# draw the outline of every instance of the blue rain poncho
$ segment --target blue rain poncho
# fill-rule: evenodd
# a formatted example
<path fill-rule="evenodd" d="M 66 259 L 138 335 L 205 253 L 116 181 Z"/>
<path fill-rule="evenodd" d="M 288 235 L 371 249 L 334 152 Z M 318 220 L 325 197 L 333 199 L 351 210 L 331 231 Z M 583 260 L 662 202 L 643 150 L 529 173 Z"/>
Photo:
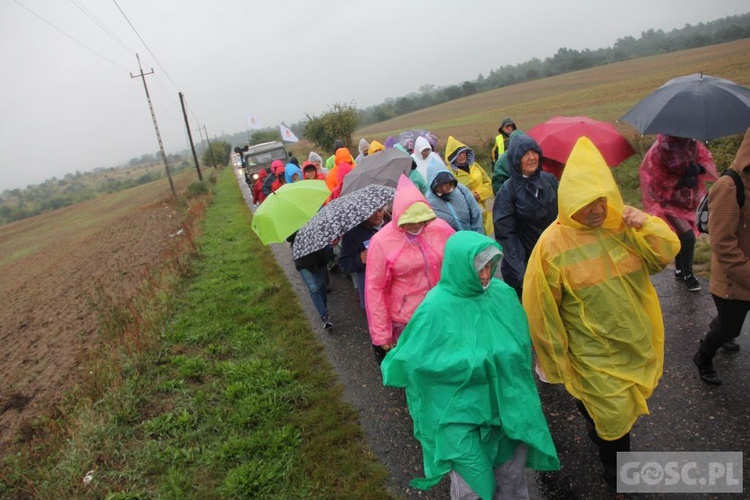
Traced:
<path fill-rule="evenodd" d="M 612 174 L 598 150 L 587 137 L 578 140 L 569 158 L 558 189 L 558 219 L 543 232 L 530 257 L 523 285 L 523 305 L 528 314 L 531 333 L 539 362 L 550 383 L 563 383 L 570 394 L 581 401 L 594 421 L 597 434 L 605 440 L 616 440 L 630 431 L 638 416 L 649 413 L 647 403 L 662 374 L 664 355 L 664 329 L 659 300 L 648 275 L 659 271 L 672 261 L 680 246 L 678 238 L 661 219 L 650 215 L 640 230 L 628 227 L 623 221 L 624 204 Z M 607 216 L 602 226 L 594 229 L 571 219 L 574 213 L 599 197 L 607 197 Z"/>
<path fill-rule="evenodd" d="M 412 480 L 411 485 L 424 490 L 435 485 L 453 468 L 481 498 L 491 499 L 495 488 L 494 468 L 510 459 L 521 441 L 528 446 L 527 467 L 543 470 L 559 469 L 559 461 L 545 419 L 531 370 L 531 347 L 526 316 L 513 289 L 495 277 L 485 291 L 474 267 L 475 256 L 491 247 L 501 250 L 494 240 L 473 231 L 461 231 L 450 237 L 446 245 L 440 282 L 427 295 L 412 317 L 394 349 L 389 352 L 381 366 L 385 386 L 405 387 L 415 435 L 422 445 L 425 478 Z"/>

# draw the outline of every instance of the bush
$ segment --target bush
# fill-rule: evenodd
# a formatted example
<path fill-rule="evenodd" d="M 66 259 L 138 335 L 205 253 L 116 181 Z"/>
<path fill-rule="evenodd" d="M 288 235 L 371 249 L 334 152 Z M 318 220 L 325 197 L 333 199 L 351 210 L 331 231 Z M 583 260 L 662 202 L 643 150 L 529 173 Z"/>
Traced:
<path fill-rule="evenodd" d="M 188 185 L 187 190 L 187 194 L 188 198 L 192 198 L 208 194 L 209 193 L 209 189 L 206 183 L 202 181 L 194 181 Z"/>

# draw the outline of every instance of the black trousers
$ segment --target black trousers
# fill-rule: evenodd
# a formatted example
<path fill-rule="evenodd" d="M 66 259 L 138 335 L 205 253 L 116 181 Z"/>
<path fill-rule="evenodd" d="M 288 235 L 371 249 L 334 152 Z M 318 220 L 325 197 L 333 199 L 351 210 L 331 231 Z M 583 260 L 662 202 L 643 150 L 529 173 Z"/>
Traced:
<path fill-rule="evenodd" d="M 750 309 L 750 301 L 725 299 L 712 294 L 717 310 L 717 314 L 709 324 L 709 331 L 700 346 L 700 352 L 705 358 L 712 359 L 720 347 L 725 343 L 739 336 L 747 314 Z"/>
<path fill-rule="evenodd" d="M 631 450 L 630 434 L 629 432 L 617 440 L 605 440 L 598 436 L 593 419 L 589 414 L 581 401 L 577 399 L 576 404 L 577 408 L 586 421 L 588 436 L 599 448 L 599 457 L 604 470 L 604 478 L 608 484 L 613 485 L 616 483 L 617 473 L 617 452 L 627 452 Z"/>

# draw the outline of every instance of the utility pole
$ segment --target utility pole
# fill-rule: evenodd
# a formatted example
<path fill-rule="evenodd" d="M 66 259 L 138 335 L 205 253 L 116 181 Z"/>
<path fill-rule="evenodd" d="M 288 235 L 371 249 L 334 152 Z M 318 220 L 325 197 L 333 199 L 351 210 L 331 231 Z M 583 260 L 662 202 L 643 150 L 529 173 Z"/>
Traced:
<path fill-rule="evenodd" d="M 214 169 L 216 169 L 216 165 L 211 145 L 205 124 L 204 124 L 203 128 L 205 133 L 206 140 L 208 144 L 208 147 L 211 159 Z"/>
<path fill-rule="evenodd" d="M 199 180 L 203 180 L 197 156 L 195 149 L 189 124 L 188 119 L 186 112 L 184 100 L 184 96 L 182 92 L 178 92 L 182 108 L 185 124 L 191 148 Z"/>
<path fill-rule="evenodd" d="M 136 54 L 139 66 L 139 75 L 135 76 L 130 72 L 131 78 L 136 78 L 140 76 L 142 79 L 154 126 L 165 168 L 173 196 L 177 198 L 176 192 L 169 168 L 167 157 L 165 153 L 157 122 L 147 86 L 145 78 L 146 75 L 155 73 L 152 68 L 150 72 L 144 74 L 138 54 Z"/>

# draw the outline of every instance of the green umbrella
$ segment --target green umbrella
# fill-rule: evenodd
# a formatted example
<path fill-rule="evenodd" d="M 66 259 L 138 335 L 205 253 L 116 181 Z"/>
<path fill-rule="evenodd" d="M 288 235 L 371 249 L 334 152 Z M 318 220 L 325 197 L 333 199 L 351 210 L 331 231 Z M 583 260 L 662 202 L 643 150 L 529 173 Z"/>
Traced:
<path fill-rule="evenodd" d="M 286 238 L 299 229 L 315 215 L 330 194 L 325 182 L 321 180 L 305 180 L 284 185 L 265 199 L 255 211 L 251 226 L 264 244 L 285 242 Z"/>

